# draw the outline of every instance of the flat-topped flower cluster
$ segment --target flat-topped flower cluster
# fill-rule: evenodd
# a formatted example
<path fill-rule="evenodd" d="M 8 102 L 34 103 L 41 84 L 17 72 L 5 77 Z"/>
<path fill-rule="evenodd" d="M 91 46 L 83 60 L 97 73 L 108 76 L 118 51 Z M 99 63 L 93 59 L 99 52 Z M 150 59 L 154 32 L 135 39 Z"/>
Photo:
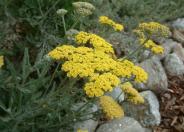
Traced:
<path fill-rule="evenodd" d="M 68 77 L 72 77 L 87 78 L 88 80 L 85 85 L 84 89 L 86 93 L 89 97 L 98 97 L 104 95 L 105 92 L 112 91 L 114 87 L 119 85 L 121 83 L 120 78 L 133 78 L 137 82 L 145 82 L 148 78 L 147 74 L 142 68 L 135 65 L 130 61 L 129 60 L 125 60 L 121 61 L 117 59 L 115 59 L 114 51 L 111 45 L 105 40 L 99 36 L 90 33 L 84 32 L 80 32 L 75 36 L 76 41 L 79 46 L 80 47 L 75 47 L 71 45 L 65 45 L 56 47 L 55 49 L 51 51 L 48 55 L 54 59 L 58 60 L 62 60 L 66 62 L 62 65 L 62 70 L 66 72 Z M 85 47 L 85 45 L 87 46 L 88 45 L 90 47 Z"/>
<path fill-rule="evenodd" d="M 153 53 L 158 54 L 162 54 L 164 52 L 164 48 L 160 45 L 156 44 L 151 38 L 152 37 L 168 37 L 170 32 L 169 28 L 168 27 L 156 22 L 150 22 L 146 23 L 143 23 L 139 24 L 139 26 L 134 31 L 134 33 L 136 33 L 139 39 L 141 45 L 142 43 L 144 47 L 151 50 Z"/>

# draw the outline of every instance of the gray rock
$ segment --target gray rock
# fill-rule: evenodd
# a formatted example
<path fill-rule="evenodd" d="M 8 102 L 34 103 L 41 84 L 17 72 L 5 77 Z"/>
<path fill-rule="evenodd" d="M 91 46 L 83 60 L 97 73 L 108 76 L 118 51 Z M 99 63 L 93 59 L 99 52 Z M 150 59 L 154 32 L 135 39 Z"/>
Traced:
<path fill-rule="evenodd" d="M 78 122 L 75 124 L 74 125 L 74 132 L 75 132 L 80 128 L 82 130 L 87 130 L 89 132 L 95 132 L 95 130 L 98 124 L 98 122 L 91 119 L 89 120 L 87 120 L 82 122 Z"/>
<path fill-rule="evenodd" d="M 107 37 L 107 40 L 112 44 L 115 49 L 117 53 L 118 54 L 122 52 L 126 55 L 130 54 L 133 51 L 139 46 L 139 42 L 134 37 L 129 35 L 130 34 L 115 33 L 111 33 L 113 34 L 109 34 L 111 35 Z"/>
<path fill-rule="evenodd" d="M 112 120 L 106 123 L 101 125 L 97 130 L 96 132 L 144 132 L 145 129 L 143 128 L 142 127 L 139 123 L 139 122 L 132 118 L 128 117 L 122 117 L 124 118 L 113 120 Z"/>
<path fill-rule="evenodd" d="M 149 50 L 145 50 L 141 52 L 141 55 L 136 55 L 138 56 L 136 61 L 136 59 L 135 58 L 134 62 L 138 62 L 140 63 L 147 59 L 151 58 L 151 56 L 153 56 L 152 52 Z M 138 60 L 139 61 L 137 61 L 137 60 Z"/>
<path fill-rule="evenodd" d="M 166 74 L 164 68 L 163 68 L 161 63 L 159 59 L 157 58 L 159 57 L 154 56 L 142 62 L 140 65 L 148 74 L 148 79 L 146 83 L 146 84 L 137 85 L 137 88 L 141 90 L 145 89 L 143 90 L 149 89 L 154 91 L 158 93 L 164 91 L 166 91 L 168 88 L 168 83 Z"/>
<path fill-rule="evenodd" d="M 129 116 L 139 121 L 142 125 L 146 127 L 151 126 L 155 126 L 160 124 L 161 118 L 159 111 L 159 103 L 157 98 L 153 92 L 149 91 L 145 91 L 140 93 L 140 95 L 144 98 L 145 102 L 144 104 L 138 105 L 133 104 L 129 102 L 123 102 L 122 105 L 126 116 Z"/>
<path fill-rule="evenodd" d="M 76 132 L 79 128 L 83 130 L 88 130 L 88 132 L 94 132 L 98 124 L 98 121 L 96 121 L 88 118 L 92 118 L 93 116 L 93 114 L 86 114 L 88 113 L 92 113 L 98 111 L 98 109 L 97 105 L 94 104 L 89 106 L 90 105 L 86 106 L 83 106 L 86 104 L 82 102 L 80 103 L 78 103 L 72 106 L 71 109 L 74 111 L 76 111 L 82 107 L 83 113 L 88 115 L 82 117 L 81 119 L 86 121 L 76 122 L 74 125 L 74 132 Z M 90 119 L 88 120 L 84 120 L 86 119 Z"/>
<path fill-rule="evenodd" d="M 120 87 L 115 87 L 117 88 L 114 88 L 112 92 L 108 92 L 107 95 L 111 96 L 113 99 L 117 99 L 117 97 L 119 102 L 125 101 L 124 100 L 124 94 L 121 89 Z"/>
<path fill-rule="evenodd" d="M 184 64 L 180 59 L 175 53 L 174 53 L 167 55 L 164 61 L 164 65 L 166 70 L 169 75 L 177 76 L 182 75 L 184 74 Z"/>
<path fill-rule="evenodd" d="M 184 49 L 181 44 L 180 45 L 179 43 L 175 45 L 173 51 L 184 63 Z"/>
<path fill-rule="evenodd" d="M 164 53 L 160 55 L 156 55 L 161 59 L 164 59 L 162 58 L 166 57 L 167 54 L 168 56 L 169 52 L 170 54 L 176 44 L 179 44 L 171 39 L 164 39 L 164 40 L 159 43 L 163 46 L 164 50 Z"/>
<path fill-rule="evenodd" d="M 184 30 L 182 31 L 175 29 L 174 28 L 172 37 L 176 40 L 184 45 Z"/>
<path fill-rule="evenodd" d="M 180 30 L 184 30 L 184 18 L 179 18 L 172 23 L 172 27 Z"/>
<path fill-rule="evenodd" d="M 154 131 L 150 128 L 145 128 L 145 132 L 152 132 Z"/>

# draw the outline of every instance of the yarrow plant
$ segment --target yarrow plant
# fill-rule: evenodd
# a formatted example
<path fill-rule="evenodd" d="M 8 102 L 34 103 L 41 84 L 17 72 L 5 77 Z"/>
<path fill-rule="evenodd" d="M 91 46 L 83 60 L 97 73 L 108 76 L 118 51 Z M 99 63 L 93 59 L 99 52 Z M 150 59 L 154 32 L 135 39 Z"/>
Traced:
<path fill-rule="evenodd" d="M 82 132 L 91 131 L 78 124 L 87 120 L 96 120 L 105 121 L 123 117 L 125 114 L 123 108 L 119 104 L 122 100 L 120 97 L 123 92 L 126 101 L 135 104 L 140 104 L 144 103 L 144 99 L 139 93 L 133 85 L 135 83 L 146 83 L 149 75 L 138 65 L 139 61 L 139 55 L 136 55 L 137 51 L 141 55 L 143 50 L 149 50 L 149 53 L 163 54 L 164 50 L 163 47 L 155 41 L 155 37 L 168 37 L 169 33 L 169 29 L 165 26 L 155 22 L 148 22 L 140 23 L 137 28 L 130 32 L 125 32 L 126 26 L 123 25 L 124 22 L 117 22 L 107 16 L 100 16 L 97 21 L 89 22 L 93 17 L 88 17 L 94 13 L 95 8 L 91 3 L 85 2 L 74 2 L 71 6 L 62 1 L 51 1 L 46 3 L 54 3 L 54 5 L 45 7 L 44 1 L 38 1 L 37 5 L 33 3 L 29 6 L 38 11 L 29 10 L 29 14 L 37 14 L 34 20 L 29 17 L 25 18 L 26 23 L 22 21 L 15 24 L 8 24 L 8 26 L 16 26 L 16 36 L 13 35 L 13 40 L 20 36 L 17 41 L 11 41 L 16 43 L 20 41 L 24 42 L 21 38 L 25 35 L 33 38 L 32 42 L 27 38 L 25 42 L 29 43 L 36 42 L 33 40 L 43 40 L 33 37 L 38 35 L 44 38 L 44 46 L 41 41 L 33 49 L 25 48 L 23 53 L 15 55 L 17 52 L 7 52 L 6 48 L 0 52 L 0 89 L 1 93 L 0 108 L 0 131 L 46 131 L 44 132 L 54 131 L 71 132 L 69 131 Z M 119 35 L 121 40 L 124 41 L 123 35 L 132 37 L 134 46 L 131 50 L 125 48 L 126 52 L 117 53 L 118 46 L 112 45 L 117 43 L 115 35 Z M 45 51 L 53 46 L 53 41 L 62 43 L 46 54 Z M 114 98 L 111 93 L 118 88 L 122 92 Z M 33 36 L 28 33 L 34 31 L 35 26 L 41 28 Z M 11 49 L 14 47 L 16 51 L 25 47 L 15 45 Z M 92 23 L 101 25 L 98 28 L 92 26 Z M 27 11 L 28 7 L 20 9 L 21 12 Z M 19 29 L 19 24 L 23 24 L 23 28 Z M 11 33 L 4 38 L 12 37 Z M 61 4 L 63 8 L 56 10 Z M 114 42 L 109 38 L 115 37 Z M 35 50 L 36 47 L 42 47 L 41 49 Z M 51 29 L 55 29 L 50 35 Z M 123 42 L 125 45 L 128 46 L 127 42 Z M 86 29 L 87 25 L 92 27 Z M 63 37 L 58 39 L 58 35 Z M 9 11 L 7 7 L 5 12 Z M 24 31 L 30 28 L 30 31 Z M 7 4 L 12 2 L 4 2 Z M 9 38 L 5 43 L 9 42 Z M 46 41 L 49 45 L 45 45 Z M 65 3 L 68 9 L 63 9 L 66 8 Z M 65 17 L 67 20 L 65 24 Z M 106 39 L 108 35 L 109 40 Z M 113 32 L 117 33 L 111 34 Z"/>
<path fill-rule="evenodd" d="M 126 99 L 132 103 L 136 104 L 140 104 L 144 103 L 144 99 L 139 93 L 133 86 L 130 82 L 145 83 L 148 78 L 148 74 L 140 67 L 136 65 L 126 56 L 118 58 L 116 55 L 112 45 L 102 37 L 94 33 L 82 31 L 78 31 L 72 40 L 74 40 L 72 44 L 63 44 L 58 46 L 47 54 L 54 60 L 62 63 L 61 66 L 61 70 L 64 71 L 69 78 L 76 78 L 84 81 L 83 90 L 86 95 L 86 99 L 93 100 L 98 100 L 101 107 L 101 110 L 104 114 L 104 116 L 107 120 L 124 117 L 124 113 L 123 109 L 118 103 L 116 99 L 114 99 L 106 94 L 107 92 L 111 92 L 116 88 L 114 87 L 120 86 L 122 90 L 126 95 Z M 154 53 L 158 54 L 162 54 L 165 50 L 161 46 L 156 44 L 150 37 L 160 36 L 167 37 L 169 34 L 169 29 L 165 26 L 155 22 L 151 22 L 149 23 L 142 23 L 133 31 L 136 35 L 141 45 L 141 48 L 145 48 L 149 49 Z M 115 22 L 106 16 L 99 16 L 99 23 L 103 25 L 107 25 L 111 27 L 116 31 L 124 31 L 124 26 L 120 24 Z M 91 11 L 95 9 L 90 3 L 82 2 L 74 2 L 73 5 L 79 14 L 83 10 L 82 16 L 86 11 L 86 15 L 90 15 Z"/>

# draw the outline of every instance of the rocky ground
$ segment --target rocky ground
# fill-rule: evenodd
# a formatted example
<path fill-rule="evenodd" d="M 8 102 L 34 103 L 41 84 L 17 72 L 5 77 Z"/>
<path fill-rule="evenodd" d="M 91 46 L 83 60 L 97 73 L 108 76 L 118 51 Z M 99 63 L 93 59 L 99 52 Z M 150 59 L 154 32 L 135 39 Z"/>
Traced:
<path fill-rule="evenodd" d="M 78 126 L 83 129 L 87 129 L 91 132 L 184 132 L 184 19 L 179 19 L 171 23 L 172 33 L 169 39 L 159 40 L 166 52 L 162 55 L 153 56 L 150 58 L 143 61 L 139 64 L 149 74 L 149 78 L 146 84 L 134 84 L 139 91 L 140 91 L 140 95 L 144 98 L 145 102 L 143 105 L 134 105 L 128 102 L 124 101 L 124 97 L 123 95 L 119 97 L 119 101 L 125 112 L 125 116 L 124 118 L 101 123 L 96 121 L 91 120 L 79 123 L 74 127 L 78 129 Z M 117 88 L 109 95 L 116 99 L 121 92 L 121 88 Z M 121 34 L 119 34 L 119 38 L 121 38 Z"/>

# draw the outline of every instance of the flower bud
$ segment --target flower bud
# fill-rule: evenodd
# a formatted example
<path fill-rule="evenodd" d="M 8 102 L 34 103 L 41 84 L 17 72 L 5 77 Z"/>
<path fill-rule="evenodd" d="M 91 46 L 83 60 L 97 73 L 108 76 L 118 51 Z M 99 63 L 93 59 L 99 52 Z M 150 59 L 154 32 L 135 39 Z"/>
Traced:
<path fill-rule="evenodd" d="M 60 16 L 65 16 L 63 15 L 67 14 L 68 11 L 64 9 L 58 9 L 56 13 Z"/>

